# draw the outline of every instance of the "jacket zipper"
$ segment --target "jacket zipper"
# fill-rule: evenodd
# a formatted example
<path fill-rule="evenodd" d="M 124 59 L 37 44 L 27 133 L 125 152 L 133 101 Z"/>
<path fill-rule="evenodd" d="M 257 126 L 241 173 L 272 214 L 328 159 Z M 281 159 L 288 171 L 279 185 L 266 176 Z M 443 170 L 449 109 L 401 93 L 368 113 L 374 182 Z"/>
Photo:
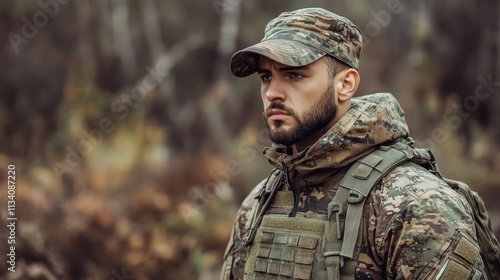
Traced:
<path fill-rule="evenodd" d="M 285 163 L 285 157 L 287 156 L 283 156 L 282 159 L 282 163 L 284 175 L 283 178 L 284 184 L 289 186 L 292 191 L 294 199 L 294 204 L 292 209 L 290 213 L 289 212 L 289 217 L 295 217 L 297 213 L 299 204 L 299 194 L 297 189 L 293 186 L 289 180 L 289 176 L 288 169 Z"/>

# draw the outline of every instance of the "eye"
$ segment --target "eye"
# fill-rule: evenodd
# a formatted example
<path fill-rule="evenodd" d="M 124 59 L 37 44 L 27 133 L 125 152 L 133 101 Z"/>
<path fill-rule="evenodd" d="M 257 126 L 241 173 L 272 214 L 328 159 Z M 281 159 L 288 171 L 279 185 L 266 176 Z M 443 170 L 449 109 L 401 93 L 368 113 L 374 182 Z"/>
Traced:
<path fill-rule="evenodd" d="M 270 81 L 272 77 L 271 74 L 265 73 L 264 73 L 260 75 L 260 78 L 262 82 L 268 82 Z"/>
<path fill-rule="evenodd" d="M 303 78 L 304 76 L 303 74 L 296 72 L 289 72 L 288 75 L 289 78 L 293 80 L 297 80 Z"/>

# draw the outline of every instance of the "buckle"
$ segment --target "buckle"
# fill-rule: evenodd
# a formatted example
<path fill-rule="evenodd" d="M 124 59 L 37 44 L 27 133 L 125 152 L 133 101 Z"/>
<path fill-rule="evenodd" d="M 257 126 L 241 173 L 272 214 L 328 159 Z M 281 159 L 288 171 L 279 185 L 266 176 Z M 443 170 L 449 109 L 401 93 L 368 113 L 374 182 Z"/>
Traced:
<path fill-rule="evenodd" d="M 337 226 L 337 238 L 340 239 L 342 238 L 342 230 L 340 222 L 344 217 L 343 208 L 344 210 L 343 204 L 336 202 L 331 201 L 328 205 L 328 213 L 329 213 L 328 217 L 330 220 L 334 212 Z"/>
<path fill-rule="evenodd" d="M 357 191 L 351 189 L 349 192 L 348 198 L 348 202 L 352 204 L 355 204 L 363 201 L 365 197 L 364 195 Z"/>

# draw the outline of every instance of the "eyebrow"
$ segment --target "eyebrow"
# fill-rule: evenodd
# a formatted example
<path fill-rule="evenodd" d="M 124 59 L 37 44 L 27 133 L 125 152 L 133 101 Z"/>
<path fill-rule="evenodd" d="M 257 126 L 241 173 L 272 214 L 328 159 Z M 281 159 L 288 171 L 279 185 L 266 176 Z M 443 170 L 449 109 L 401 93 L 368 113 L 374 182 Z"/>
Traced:
<path fill-rule="evenodd" d="M 309 67 L 309 65 L 304 65 L 306 66 L 288 66 L 278 67 L 278 71 L 284 71 L 299 70 L 308 69 Z M 258 67 L 256 70 L 257 73 L 269 73 L 270 71 L 270 70 Z"/>

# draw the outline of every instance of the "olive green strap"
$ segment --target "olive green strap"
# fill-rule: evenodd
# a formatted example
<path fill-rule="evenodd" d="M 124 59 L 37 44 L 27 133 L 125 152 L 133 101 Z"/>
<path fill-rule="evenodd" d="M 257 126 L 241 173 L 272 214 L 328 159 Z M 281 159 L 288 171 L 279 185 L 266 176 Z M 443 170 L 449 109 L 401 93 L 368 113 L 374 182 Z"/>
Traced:
<path fill-rule="evenodd" d="M 341 274 L 343 279 L 347 278 L 354 279 L 354 270 L 355 262 L 351 261 L 354 257 L 355 251 L 357 254 L 356 246 L 359 247 L 361 233 L 360 228 L 362 224 L 363 208 L 367 197 L 372 188 L 391 170 L 398 165 L 417 156 L 414 152 L 412 147 L 402 142 L 398 142 L 390 146 L 381 146 L 376 150 L 355 162 L 349 169 L 347 173 L 342 180 L 335 196 L 328 206 L 328 213 L 329 225 L 326 232 L 327 233 L 324 251 L 329 279 L 337 279 Z"/>
<path fill-rule="evenodd" d="M 246 252 L 247 247 L 252 243 L 256 233 L 256 231 L 261 222 L 262 218 L 269 206 L 278 190 L 279 186 L 282 176 L 282 172 L 276 169 L 274 169 L 255 198 L 258 200 L 258 204 L 253 213 L 251 220 L 247 223 L 246 228 L 247 232 L 245 236 L 242 237 L 244 241 L 239 249 L 243 252 Z"/>
<path fill-rule="evenodd" d="M 341 257 L 339 256 L 331 256 L 326 258 L 325 262 L 327 269 L 328 280 L 340 280 Z"/>
<path fill-rule="evenodd" d="M 340 255 L 340 252 L 342 244 L 342 240 L 337 239 L 337 223 L 328 222 L 325 227 L 324 243 L 323 251 L 323 255 L 325 258 L 325 264 L 327 272 L 327 280 L 340 280 L 340 269 L 342 265 L 342 259 Z"/>
<path fill-rule="evenodd" d="M 336 194 L 328 206 L 328 222 L 325 233 L 324 255 L 326 260 L 328 279 L 354 279 L 357 262 L 354 255 L 358 253 L 361 240 L 361 230 L 364 204 L 372 188 L 395 167 L 406 161 L 413 161 L 420 164 L 429 164 L 433 167 L 433 158 L 428 151 L 411 147 L 413 140 L 409 138 L 389 145 L 379 146 L 376 150 L 355 162 L 349 169 L 340 183 Z M 435 168 L 437 175 L 440 172 Z"/>
<path fill-rule="evenodd" d="M 388 172 L 398 165 L 411 159 L 414 155 L 410 147 L 400 142 L 390 146 L 383 146 L 359 160 L 351 167 L 347 174 L 342 180 L 339 188 L 348 190 L 348 196 L 341 198 L 347 201 L 346 222 L 345 231 L 341 255 L 349 258 L 353 258 L 357 239 L 362 218 L 364 203 L 370 191 Z M 346 190 L 340 193 L 345 194 Z"/>

